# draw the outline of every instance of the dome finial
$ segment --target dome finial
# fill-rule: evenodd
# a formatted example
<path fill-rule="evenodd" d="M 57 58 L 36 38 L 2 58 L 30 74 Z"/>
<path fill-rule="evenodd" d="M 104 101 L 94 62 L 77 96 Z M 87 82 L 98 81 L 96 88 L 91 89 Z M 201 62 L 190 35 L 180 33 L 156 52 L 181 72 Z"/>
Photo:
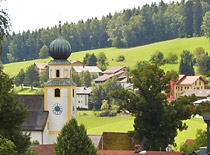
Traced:
<path fill-rule="evenodd" d="M 59 35 L 61 35 L 61 21 L 59 19 Z"/>

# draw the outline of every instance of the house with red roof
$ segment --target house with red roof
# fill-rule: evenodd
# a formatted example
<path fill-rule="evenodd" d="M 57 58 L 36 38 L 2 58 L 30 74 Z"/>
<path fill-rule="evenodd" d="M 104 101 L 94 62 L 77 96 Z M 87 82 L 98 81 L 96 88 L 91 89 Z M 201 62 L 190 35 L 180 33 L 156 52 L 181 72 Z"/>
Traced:
<path fill-rule="evenodd" d="M 177 98 L 182 95 L 182 94 L 188 90 L 194 89 L 201 90 L 205 89 L 205 86 L 208 82 L 204 80 L 201 76 L 193 76 L 179 75 L 179 77 L 177 81 L 171 81 L 171 94 L 169 99 L 167 100 L 171 101 Z"/>
<path fill-rule="evenodd" d="M 34 63 L 35 69 L 40 73 L 38 74 L 42 74 L 42 72 L 44 72 L 48 66 L 48 63 Z"/>

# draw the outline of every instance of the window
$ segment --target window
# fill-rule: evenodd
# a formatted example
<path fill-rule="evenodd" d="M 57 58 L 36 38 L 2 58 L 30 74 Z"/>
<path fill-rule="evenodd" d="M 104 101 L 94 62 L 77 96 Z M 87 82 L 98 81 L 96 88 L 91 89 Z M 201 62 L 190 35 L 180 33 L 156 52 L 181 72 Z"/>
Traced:
<path fill-rule="evenodd" d="M 60 70 L 56 70 L 56 77 L 60 77 Z"/>
<path fill-rule="evenodd" d="M 73 98 L 74 96 L 74 88 L 73 90 Z"/>
<path fill-rule="evenodd" d="M 181 91 L 183 91 L 183 87 L 181 87 Z"/>
<path fill-rule="evenodd" d="M 60 97 L 60 89 L 56 88 L 55 91 L 55 97 Z"/>
<path fill-rule="evenodd" d="M 197 85 L 197 82 L 195 82 L 195 85 Z"/>
<path fill-rule="evenodd" d="M 201 85 L 201 81 L 199 81 L 199 85 Z"/>
<path fill-rule="evenodd" d="M 50 69 L 50 78 L 52 78 L 52 69 Z"/>

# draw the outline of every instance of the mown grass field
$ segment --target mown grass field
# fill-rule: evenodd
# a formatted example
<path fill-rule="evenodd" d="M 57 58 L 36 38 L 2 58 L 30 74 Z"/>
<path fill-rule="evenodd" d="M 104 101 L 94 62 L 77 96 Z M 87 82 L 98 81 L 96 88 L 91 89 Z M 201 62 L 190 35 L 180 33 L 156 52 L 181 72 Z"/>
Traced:
<path fill-rule="evenodd" d="M 108 59 L 109 65 L 109 67 L 114 66 L 128 66 L 133 67 L 136 63 L 138 61 L 145 60 L 149 60 L 152 54 L 153 54 L 157 51 L 162 51 L 165 57 L 171 52 L 176 53 L 179 57 L 180 60 L 180 54 L 181 54 L 183 50 L 190 50 L 192 53 L 196 48 L 201 47 L 202 47 L 207 50 L 206 51 L 210 52 L 210 46 L 209 41 L 207 38 L 203 37 L 196 37 L 194 38 L 182 38 L 159 42 L 146 45 L 132 48 L 108 48 L 92 50 L 84 51 L 74 53 L 73 52 L 69 58 L 69 60 L 78 60 L 82 61 L 86 53 L 93 53 L 96 55 L 101 52 L 105 53 Z M 12 76 L 16 75 L 20 70 L 21 68 L 26 69 L 27 67 L 35 62 L 48 62 L 52 59 L 50 58 L 46 58 L 48 59 L 38 59 L 29 61 L 19 62 L 7 64 L 4 65 L 4 71 L 8 74 Z M 167 64 L 163 67 L 165 71 L 172 70 L 178 71 L 179 64 Z M 122 62 L 115 62 L 116 58 L 120 55 L 124 55 L 126 60 Z"/>
<path fill-rule="evenodd" d="M 120 115 L 120 114 L 115 117 L 95 117 L 93 111 L 77 111 L 77 119 L 79 123 L 80 124 L 84 124 L 87 130 L 87 133 L 90 134 L 96 135 L 100 135 L 104 132 L 126 132 L 132 130 L 133 130 L 133 125 L 134 117 L 132 117 L 129 115 Z M 195 139 L 197 129 L 207 130 L 206 129 L 206 125 L 203 120 L 204 119 L 198 118 L 191 118 L 190 120 L 184 121 L 187 123 L 188 127 L 188 129 L 178 133 L 177 137 L 175 139 L 176 144 L 177 142 L 177 147 L 173 149 L 178 150 L 179 150 L 180 146 L 180 144 L 184 143 L 186 140 L 187 139 Z"/>

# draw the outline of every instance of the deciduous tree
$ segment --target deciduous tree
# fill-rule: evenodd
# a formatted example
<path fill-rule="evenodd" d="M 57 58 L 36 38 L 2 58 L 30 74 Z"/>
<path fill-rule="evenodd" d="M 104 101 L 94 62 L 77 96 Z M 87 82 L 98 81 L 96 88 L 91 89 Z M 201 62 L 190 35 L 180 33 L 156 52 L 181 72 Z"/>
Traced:
<path fill-rule="evenodd" d="M 183 131 L 182 130 L 186 129 L 186 124 L 183 123 L 182 120 L 191 119 L 191 107 L 190 103 L 193 99 L 190 97 L 183 97 L 171 103 L 168 103 L 166 94 L 162 92 L 170 93 L 170 80 L 177 77 L 177 73 L 173 72 L 169 72 L 165 73 L 163 69 L 160 68 L 161 64 L 160 63 L 156 63 L 151 65 L 150 64 L 143 68 L 137 70 L 133 70 L 131 74 L 132 78 L 133 86 L 139 90 L 138 95 L 128 90 L 123 89 L 120 91 L 113 91 L 111 96 L 122 100 L 121 109 L 125 108 L 135 115 L 134 126 L 134 133 L 133 131 L 135 137 L 141 139 L 144 137 L 146 144 L 144 149 L 149 150 L 158 150 L 161 148 L 165 148 L 169 144 L 174 144 L 174 139 L 177 134 L 177 130 Z"/>
<path fill-rule="evenodd" d="M 22 68 L 15 78 L 14 82 L 18 87 L 20 84 L 21 88 L 23 88 L 23 84 L 25 77 L 25 73 L 23 69 Z"/>
<path fill-rule="evenodd" d="M 35 69 L 34 65 L 30 65 L 32 66 L 29 66 L 26 70 L 24 84 L 32 87 L 30 88 L 33 89 L 33 87 L 39 85 L 39 74 L 37 70 Z"/>

